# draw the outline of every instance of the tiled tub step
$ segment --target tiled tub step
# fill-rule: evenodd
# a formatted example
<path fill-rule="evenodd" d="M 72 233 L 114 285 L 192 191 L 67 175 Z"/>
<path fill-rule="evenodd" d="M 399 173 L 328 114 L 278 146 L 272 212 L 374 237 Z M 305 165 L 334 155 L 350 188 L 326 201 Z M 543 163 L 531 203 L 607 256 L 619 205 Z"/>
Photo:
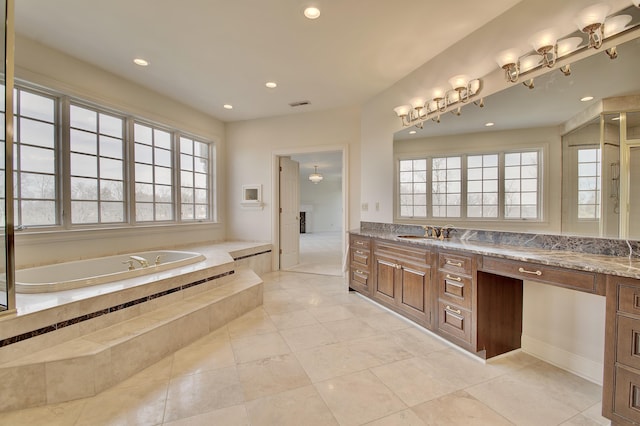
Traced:
<path fill-rule="evenodd" d="M 190 297 L 105 328 L 4 364 L 0 365 L 0 411 L 11 410 L 67 401 L 92 396 L 116 384 L 232 320 L 262 304 L 263 294 L 262 280 L 250 269 L 236 271 L 233 280 L 213 289 Z"/>

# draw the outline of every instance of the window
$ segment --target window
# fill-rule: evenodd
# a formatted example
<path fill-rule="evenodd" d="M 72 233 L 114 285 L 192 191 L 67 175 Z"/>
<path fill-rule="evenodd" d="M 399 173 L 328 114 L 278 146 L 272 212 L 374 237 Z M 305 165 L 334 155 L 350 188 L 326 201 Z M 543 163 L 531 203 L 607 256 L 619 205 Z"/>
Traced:
<path fill-rule="evenodd" d="M 180 180 L 181 202 L 181 219 L 186 221 L 191 220 L 204 220 L 210 218 L 209 209 L 209 144 L 201 142 L 185 137 L 180 137 Z"/>
<path fill-rule="evenodd" d="M 124 150 L 123 141 L 124 119 L 77 105 L 70 105 L 70 172 L 71 194 L 71 220 L 73 224 L 110 223 L 121 223 L 125 221 L 124 206 Z"/>
<path fill-rule="evenodd" d="M 578 151 L 578 219 L 592 219 L 596 220 L 600 218 L 600 196 L 601 186 L 600 163 L 600 148 L 580 148 Z"/>
<path fill-rule="evenodd" d="M 497 154 L 488 154 L 484 155 L 475 155 L 467 157 L 467 217 L 474 218 L 497 218 L 499 213 L 498 162 L 499 158 Z"/>
<path fill-rule="evenodd" d="M 419 159 L 417 160 L 401 160 L 399 165 L 400 167 L 400 208 L 401 216 L 406 217 L 427 217 L 427 159 Z"/>
<path fill-rule="evenodd" d="M 134 127 L 135 195 L 135 214 L 137 222 L 162 221 L 168 221 L 173 220 L 173 183 L 172 179 L 173 173 L 172 163 L 173 159 L 172 136 L 168 131 L 135 122 Z"/>
<path fill-rule="evenodd" d="M 44 225 L 54 225 L 58 223 L 58 207 L 56 194 L 57 182 L 57 167 L 56 134 L 57 124 L 56 103 L 54 98 L 21 89 L 15 88 L 14 93 L 14 195 L 15 204 L 14 211 L 16 225 L 21 226 Z"/>
<path fill-rule="evenodd" d="M 398 196 L 398 212 L 400 218 L 445 218 L 506 220 L 519 219 L 540 219 L 539 184 L 540 155 L 541 151 L 537 149 L 523 152 L 505 152 L 425 158 L 399 159 L 398 166 L 399 179 Z"/>
<path fill-rule="evenodd" d="M 432 158 L 432 195 L 433 217 L 460 217 L 461 211 L 461 192 L 462 190 L 461 157 L 458 156 L 454 157 Z"/>
<path fill-rule="evenodd" d="M 68 229 L 78 226 L 127 225 L 174 222 L 198 222 L 215 220 L 213 182 L 215 159 L 215 145 L 208 141 L 188 136 L 177 130 L 151 124 L 100 106 L 20 83 L 14 92 L 14 205 L 16 226 Z M 4 217 L 4 185 L 0 190 L 0 217 Z M 6 173 L 0 156 L 0 179 Z M 3 157 L 5 143 L 0 136 L 0 149 Z M 0 111 L 0 117 L 4 120 L 4 111 Z"/>
<path fill-rule="evenodd" d="M 510 219 L 520 219 L 518 218 L 534 219 L 538 217 L 538 160 L 539 154 L 536 150 L 532 152 L 508 153 L 505 154 L 505 165 L 504 169 L 505 183 L 505 218 Z"/>

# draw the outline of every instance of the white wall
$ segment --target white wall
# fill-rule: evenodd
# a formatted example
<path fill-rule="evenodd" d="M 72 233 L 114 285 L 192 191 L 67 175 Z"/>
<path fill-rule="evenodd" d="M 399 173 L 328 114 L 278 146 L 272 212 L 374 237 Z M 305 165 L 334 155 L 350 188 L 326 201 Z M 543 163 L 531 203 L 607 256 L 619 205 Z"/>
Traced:
<path fill-rule="evenodd" d="M 275 207 L 273 202 L 274 188 L 274 177 L 273 156 L 322 151 L 335 151 L 344 148 L 348 165 L 347 174 L 344 176 L 351 212 L 346 229 L 358 228 L 360 218 L 355 214 L 360 196 L 360 131 L 359 124 L 360 110 L 356 108 L 343 108 L 335 110 L 229 123 L 226 127 L 227 155 L 226 159 L 228 172 L 225 180 L 229 193 L 227 208 L 228 225 L 227 234 L 229 239 L 268 241 L 273 241 L 272 229 Z M 245 209 L 240 204 L 241 188 L 243 184 L 261 184 L 263 188 L 264 209 Z"/>
<path fill-rule="evenodd" d="M 126 113 L 135 115 L 152 121 L 169 125 L 215 142 L 217 158 L 216 166 L 224 176 L 225 162 L 224 123 L 212 117 L 86 63 L 24 37 L 17 36 L 15 50 L 15 68 L 16 80 L 20 79 Z M 52 233 L 27 231 L 16 232 L 16 264 L 18 268 L 75 259 L 92 257 L 164 247 L 176 247 L 182 245 L 223 240 L 225 236 L 224 221 L 224 208 L 218 214 L 219 223 L 119 228 L 99 230 L 76 230 Z M 225 185 L 216 181 L 217 203 L 225 205 Z"/>
<path fill-rule="evenodd" d="M 342 208 L 342 181 L 341 177 L 326 176 L 324 180 L 318 184 L 314 184 L 307 179 L 307 176 L 301 176 L 300 193 L 300 202 L 301 206 L 309 206 L 311 210 L 307 212 L 306 219 L 306 233 L 333 232 L 341 230 L 343 209 Z"/>

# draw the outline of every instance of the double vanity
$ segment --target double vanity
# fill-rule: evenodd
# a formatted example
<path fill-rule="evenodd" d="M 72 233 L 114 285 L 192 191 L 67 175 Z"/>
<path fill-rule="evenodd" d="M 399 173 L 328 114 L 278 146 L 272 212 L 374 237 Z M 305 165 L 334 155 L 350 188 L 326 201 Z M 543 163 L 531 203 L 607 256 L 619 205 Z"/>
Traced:
<path fill-rule="evenodd" d="M 413 226 L 362 223 L 361 230 L 350 232 L 349 264 L 349 286 L 353 290 L 412 320 L 451 342 L 480 357 L 486 359 L 520 348 L 522 332 L 523 280 L 542 283 L 577 291 L 606 296 L 606 325 L 603 389 L 603 415 L 618 425 L 640 424 L 640 259 L 637 245 L 618 244 L 599 239 L 483 231 L 456 231 L 451 238 L 442 240 L 424 237 L 424 229 Z M 630 249 L 636 252 L 629 257 Z"/>

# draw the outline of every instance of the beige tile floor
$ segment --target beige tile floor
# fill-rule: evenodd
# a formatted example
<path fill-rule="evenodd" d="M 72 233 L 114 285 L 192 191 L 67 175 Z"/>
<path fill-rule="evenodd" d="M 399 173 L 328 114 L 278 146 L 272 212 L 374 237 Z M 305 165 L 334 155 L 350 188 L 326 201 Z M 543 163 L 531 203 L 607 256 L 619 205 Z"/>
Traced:
<path fill-rule="evenodd" d="M 265 275 L 264 305 L 95 397 L 37 408 L 0 414 L 0 425 L 36 425 L 311 425 L 601 425 L 609 422 L 599 416 L 602 388 L 523 353 L 514 353 L 485 365 L 357 295 L 348 293 L 344 278 L 287 272 L 275 272 Z"/>

